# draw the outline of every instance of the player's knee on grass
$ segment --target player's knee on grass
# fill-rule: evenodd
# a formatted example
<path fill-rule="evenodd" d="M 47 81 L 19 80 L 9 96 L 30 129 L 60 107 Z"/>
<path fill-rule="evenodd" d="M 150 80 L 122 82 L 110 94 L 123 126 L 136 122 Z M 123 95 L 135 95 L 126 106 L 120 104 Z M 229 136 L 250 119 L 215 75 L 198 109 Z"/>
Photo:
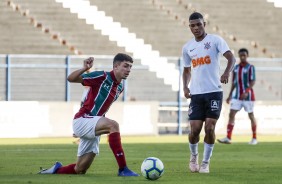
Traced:
<path fill-rule="evenodd" d="M 79 170 L 75 172 L 78 174 L 86 174 L 86 171 L 88 170 L 80 170 L 82 171 Z"/>
<path fill-rule="evenodd" d="M 79 167 L 76 166 L 75 169 L 76 173 L 79 174 L 85 174 L 86 173 L 88 168 L 82 167 L 81 166 Z"/>

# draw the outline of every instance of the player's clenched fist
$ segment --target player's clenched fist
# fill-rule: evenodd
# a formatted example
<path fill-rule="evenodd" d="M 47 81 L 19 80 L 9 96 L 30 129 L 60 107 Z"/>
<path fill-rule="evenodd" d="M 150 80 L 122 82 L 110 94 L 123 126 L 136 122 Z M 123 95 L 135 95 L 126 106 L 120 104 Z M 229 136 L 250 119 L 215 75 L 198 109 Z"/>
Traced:
<path fill-rule="evenodd" d="M 191 98 L 190 91 L 190 89 L 186 87 L 184 89 L 184 95 L 187 99 L 190 98 Z"/>
<path fill-rule="evenodd" d="M 90 57 L 84 60 L 84 67 L 88 70 L 92 67 L 94 62 L 94 58 L 92 57 Z"/>
<path fill-rule="evenodd" d="M 223 73 L 223 74 L 220 79 L 221 83 L 227 84 L 228 83 L 229 73 Z"/>

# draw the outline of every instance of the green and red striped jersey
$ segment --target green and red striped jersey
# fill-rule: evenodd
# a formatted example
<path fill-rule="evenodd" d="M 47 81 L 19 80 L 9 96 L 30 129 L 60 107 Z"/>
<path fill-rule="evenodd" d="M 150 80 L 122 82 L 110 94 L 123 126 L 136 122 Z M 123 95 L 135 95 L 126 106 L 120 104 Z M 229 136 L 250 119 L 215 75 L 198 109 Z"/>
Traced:
<path fill-rule="evenodd" d="M 239 64 L 235 65 L 233 72 L 233 83 L 235 86 L 235 87 L 232 94 L 232 98 L 235 99 L 239 99 L 242 94 L 245 93 L 246 89 L 249 88 L 250 84 L 251 81 L 255 81 L 256 79 L 255 71 L 255 67 L 252 65 L 248 63 L 247 64 L 243 66 Z M 254 91 L 252 88 L 248 93 L 248 97 L 244 100 L 251 101 L 255 101 L 255 96 Z"/>
<path fill-rule="evenodd" d="M 120 94 L 123 90 L 123 83 L 119 83 L 116 79 L 114 75 L 113 71 L 109 72 L 101 71 L 95 71 L 90 73 L 82 75 L 83 80 L 82 85 L 87 86 L 89 86 L 89 88 L 82 103 L 82 105 L 78 113 L 77 112 L 74 118 L 84 117 L 99 116 L 104 116 L 105 114 L 108 110 L 113 102 L 118 98 Z"/>

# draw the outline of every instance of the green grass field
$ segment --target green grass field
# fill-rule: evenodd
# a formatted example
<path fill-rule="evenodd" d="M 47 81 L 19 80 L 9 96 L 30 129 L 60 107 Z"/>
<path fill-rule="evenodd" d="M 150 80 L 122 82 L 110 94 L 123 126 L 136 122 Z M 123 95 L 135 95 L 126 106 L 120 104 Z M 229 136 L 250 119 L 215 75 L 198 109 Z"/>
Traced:
<path fill-rule="evenodd" d="M 106 137 L 102 137 L 100 148 L 100 154 L 96 159 L 86 175 L 40 175 L 36 174 L 40 167 L 50 167 L 56 161 L 60 161 L 64 164 L 73 163 L 76 159 L 77 145 L 72 142 L 76 139 L 70 138 L 52 138 L 30 139 L 0 139 L 0 184 L 16 183 L 31 184 L 36 183 L 45 184 L 65 184 L 69 183 L 88 184 L 127 184 L 132 183 L 136 184 L 155 183 L 188 184 L 190 183 L 197 184 L 276 184 L 281 183 L 282 177 L 282 161 L 281 157 L 282 147 L 282 136 L 260 136 L 258 145 L 252 146 L 247 144 L 250 138 L 245 136 L 234 136 L 234 144 L 228 145 L 216 144 L 213 154 L 210 167 L 211 174 L 189 173 L 188 168 L 189 152 L 187 142 L 187 136 L 157 136 L 155 137 L 122 137 L 124 150 L 126 154 L 127 163 L 130 168 L 140 174 L 140 167 L 143 160 L 147 157 L 152 156 L 160 158 L 163 162 L 165 166 L 165 172 L 162 178 L 156 181 L 149 181 L 142 177 L 133 177 L 127 178 L 117 177 L 117 165 L 110 149 L 106 141 Z M 200 158 L 202 158 L 203 146 L 202 141 L 199 148 Z"/>

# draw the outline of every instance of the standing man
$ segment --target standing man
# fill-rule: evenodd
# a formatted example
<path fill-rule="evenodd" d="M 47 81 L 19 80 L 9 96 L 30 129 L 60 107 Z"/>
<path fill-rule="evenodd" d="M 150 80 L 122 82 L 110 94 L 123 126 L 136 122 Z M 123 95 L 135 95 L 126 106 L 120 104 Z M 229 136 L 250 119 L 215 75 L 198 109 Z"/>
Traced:
<path fill-rule="evenodd" d="M 206 23 L 200 13 L 194 11 L 189 18 L 189 26 L 194 38 L 184 45 L 182 51 L 184 61 L 183 80 L 183 86 L 184 94 L 187 99 L 191 98 L 188 114 L 191 128 L 191 131 L 189 135 L 190 159 L 189 167 L 191 172 L 209 173 L 209 165 L 215 141 L 215 129 L 216 123 L 220 115 L 223 95 L 222 84 L 220 83 L 228 84 L 229 75 L 233 68 L 235 61 L 235 59 L 226 42 L 219 36 L 205 33 L 205 29 Z M 205 121 L 204 132 L 205 130 L 203 159 L 200 168 L 198 162 L 198 145 L 200 138 L 200 133 L 204 123 Z M 219 53 L 221 53 L 228 61 L 227 67 L 225 68 L 224 72 L 220 77 L 220 68 Z"/>
<path fill-rule="evenodd" d="M 133 62 L 132 58 L 126 54 L 118 53 L 113 60 L 113 70 L 109 72 L 101 71 L 95 71 L 87 74 L 83 74 L 93 66 L 94 58 L 92 57 L 85 59 L 83 68 L 77 70 L 71 73 L 67 78 L 69 82 L 80 83 L 84 86 L 89 86 L 86 96 L 78 113 L 74 116 L 73 125 L 73 129 L 74 135 L 80 138 L 77 155 L 77 162 L 63 167 L 60 162 L 56 162 L 50 169 L 45 169 L 39 172 L 41 174 L 85 174 L 91 165 L 95 157 L 99 152 L 99 147 L 100 135 L 105 134 L 109 134 L 109 145 L 115 157 L 119 167 L 118 176 L 140 176 L 126 167 L 127 166 L 124 152 L 122 147 L 119 129 L 119 125 L 116 121 L 106 118 L 105 115 L 111 105 L 119 96 L 123 89 L 123 85 L 122 80 L 125 80 L 129 76 Z"/>
<path fill-rule="evenodd" d="M 228 124 L 227 127 L 227 137 L 218 140 L 218 142 L 227 144 L 231 144 L 231 137 L 235 122 L 235 116 L 238 111 L 240 111 L 244 106 L 244 110 L 248 113 L 249 118 L 251 122 L 252 133 L 252 138 L 249 144 L 253 145 L 257 145 L 256 133 L 256 129 L 257 125 L 256 120 L 253 114 L 255 97 L 253 87 L 255 84 L 256 77 L 255 74 L 255 69 L 254 65 L 249 64 L 247 60 L 249 54 L 247 49 L 243 48 L 238 51 L 238 54 L 240 59 L 240 63 L 235 66 L 233 73 L 233 78 L 230 92 L 228 97 L 226 101 L 228 105 L 231 99 L 231 101 Z"/>

